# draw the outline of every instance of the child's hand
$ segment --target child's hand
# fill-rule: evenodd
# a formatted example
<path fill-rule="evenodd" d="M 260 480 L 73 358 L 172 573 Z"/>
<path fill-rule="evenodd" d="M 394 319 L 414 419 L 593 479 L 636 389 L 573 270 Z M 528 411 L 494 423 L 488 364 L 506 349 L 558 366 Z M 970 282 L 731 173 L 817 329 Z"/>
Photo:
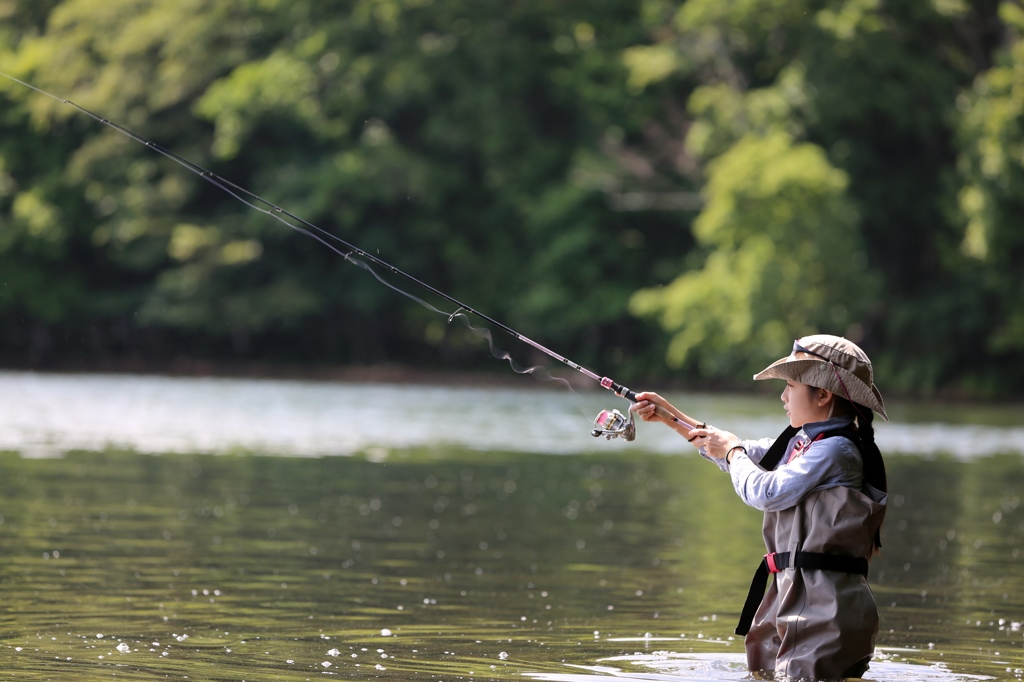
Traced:
<path fill-rule="evenodd" d="M 641 392 L 636 394 L 637 402 L 631 405 L 629 409 L 637 415 L 642 421 L 649 422 L 659 422 L 668 423 L 672 420 L 665 418 L 666 411 L 658 410 L 659 406 L 665 409 L 668 404 L 661 396 L 656 393 L 650 392 Z"/>
<path fill-rule="evenodd" d="M 691 431 L 687 440 L 699 450 L 703 447 L 703 452 L 709 456 L 718 459 L 724 458 L 727 454 L 729 449 L 740 443 L 740 439 L 732 433 L 710 426 L 702 428 L 696 428 Z"/>

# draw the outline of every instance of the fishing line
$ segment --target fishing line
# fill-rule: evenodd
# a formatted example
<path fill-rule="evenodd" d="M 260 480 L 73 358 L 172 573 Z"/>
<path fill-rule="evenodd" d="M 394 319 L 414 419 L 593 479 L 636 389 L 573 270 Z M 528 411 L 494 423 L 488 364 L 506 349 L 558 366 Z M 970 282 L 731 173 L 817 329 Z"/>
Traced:
<path fill-rule="evenodd" d="M 489 329 L 474 326 L 467 315 L 462 312 L 462 307 L 450 314 L 437 308 L 428 302 L 394 285 L 383 278 L 368 265 L 357 258 L 345 257 L 351 264 L 364 269 L 382 284 L 418 303 L 430 311 L 446 316 L 449 324 L 457 319 L 463 322 L 469 330 L 487 341 L 491 355 L 497 359 L 507 361 L 512 370 L 520 374 L 530 374 L 541 380 L 558 382 L 566 386 L 570 391 L 575 393 L 570 382 L 563 378 L 552 375 L 546 368 L 540 365 L 526 367 L 519 365 L 507 351 L 500 350 L 495 342 Z"/>
<path fill-rule="evenodd" d="M 279 221 L 291 229 L 315 240 L 349 262 L 368 271 L 381 283 L 436 313 L 447 316 L 449 324 L 456 318 L 461 319 L 471 331 L 487 339 L 491 354 L 496 358 L 508 361 L 512 370 L 522 374 L 533 374 L 540 378 L 562 382 L 572 390 L 571 384 L 565 379 L 553 376 L 542 366 L 523 368 L 516 363 L 508 352 L 498 350 L 490 330 L 473 327 L 466 313 L 471 314 L 500 329 L 520 341 L 596 381 L 603 387 L 632 402 L 638 401 L 634 392 L 609 378 L 601 376 L 538 343 L 491 317 L 463 303 L 444 292 L 348 242 L 334 234 L 292 213 L 132 131 L 81 106 L 70 100 L 60 97 L 20 79 L 0 71 L 0 75 L 57 102 L 68 105 L 81 113 L 178 164 L 244 204 Z M 629 413 L 628 420 L 616 410 L 603 410 L 594 421 L 593 435 L 609 438 L 622 436 L 630 441 L 635 437 L 633 413 Z M 392 274 L 400 276 L 435 295 L 457 306 L 457 311 L 449 314 L 387 281 L 364 261 L 368 261 Z M 659 414 L 689 429 L 696 427 L 675 417 L 659 407 Z"/>

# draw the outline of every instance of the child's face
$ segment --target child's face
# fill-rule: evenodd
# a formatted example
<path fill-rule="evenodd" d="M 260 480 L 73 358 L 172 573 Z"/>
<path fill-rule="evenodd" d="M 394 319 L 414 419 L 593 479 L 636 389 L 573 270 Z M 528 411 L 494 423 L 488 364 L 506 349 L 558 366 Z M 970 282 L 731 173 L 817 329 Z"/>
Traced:
<path fill-rule="evenodd" d="M 819 405 L 820 400 L 819 396 L 820 392 L 805 384 L 787 380 L 787 386 L 783 391 L 781 397 L 791 425 L 796 428 L 800 428 L 805 424 L 824 420 L 827 416 L 827 408 Z"/>

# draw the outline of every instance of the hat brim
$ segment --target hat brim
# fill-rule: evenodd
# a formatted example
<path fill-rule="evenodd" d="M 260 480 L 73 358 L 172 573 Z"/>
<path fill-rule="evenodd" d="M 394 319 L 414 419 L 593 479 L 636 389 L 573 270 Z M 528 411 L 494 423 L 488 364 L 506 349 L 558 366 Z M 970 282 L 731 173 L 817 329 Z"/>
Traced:
<path fill-rule="evenodd" d="M 875 386 L 866 384 L 858 377 L 844 368 L 816 358 L 796 358 L 788 356 L 776 361 L 754 376 L 754 380 L 777 379 L 790 380 L 828 390 L 855 403 L 862 405 L 878 413 L 884 420 L 888 421 L 881 394 Z"/>

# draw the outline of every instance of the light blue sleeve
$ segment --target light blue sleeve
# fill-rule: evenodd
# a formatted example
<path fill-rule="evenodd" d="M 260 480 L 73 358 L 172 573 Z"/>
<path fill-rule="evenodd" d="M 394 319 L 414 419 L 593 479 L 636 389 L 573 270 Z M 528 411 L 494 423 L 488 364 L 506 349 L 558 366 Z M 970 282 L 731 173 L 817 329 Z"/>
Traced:
<path fill-rule="evenodd" d="M 859 489 L 863 486 L 863 466 L 860 454 L 847 438 L 833 437 L 810 443 L 802 454 L 790 463 L 782 463 L 774 471 L 766 471 L 756 464 L 752 458 L 738 451 L 734 454 L 729 468 L 735 491 L 747 505 L 765 511 L 779 511 L 793 507 L 812 491 L 841 486 Z M 752 448 L 759 459 L 765 451 L 756 445 Z"/>
<path fill-rule="evenodd" d="M 775 439 L 771 438 L 764 438 L 754 441 L 745 440 L 740 442 L 740 446 L 744 448 L 747 456 L 752 462 L 759 462 L 768 451 Z M 725 457 L 719 458 L 713 457 L 702 451 L 699 451 L 702 457 L 713 463 L 726 473 L 730 472 L 730 466 Z M 743 453 L 743 451 L 734 451 L 737 453 L 733 455 L 734 461 L 736 456 Z"/>
<path fill-rule="evenodd" d="M 772 438 L 762 438 L 762 439 L 751 441 L 742 441 L 741 445 L 745 448 L 747 456 L 753 463 L 759 463 L 770 448 L 776 439 Z M 737 454 L 743 454 L 741 452 Z"/>

